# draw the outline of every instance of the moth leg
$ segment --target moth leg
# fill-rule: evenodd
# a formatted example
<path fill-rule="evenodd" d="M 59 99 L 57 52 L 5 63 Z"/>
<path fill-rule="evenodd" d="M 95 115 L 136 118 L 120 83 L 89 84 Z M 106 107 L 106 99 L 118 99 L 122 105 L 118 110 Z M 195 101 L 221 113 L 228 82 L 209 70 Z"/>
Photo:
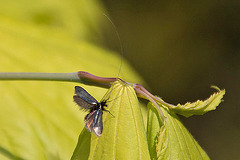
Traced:
<path fill-rule="evenodd" d="M 114 118 L 115 116 L 108 110 L 104 109 L 104 111 L 106 111 L 112 115 Z"/>

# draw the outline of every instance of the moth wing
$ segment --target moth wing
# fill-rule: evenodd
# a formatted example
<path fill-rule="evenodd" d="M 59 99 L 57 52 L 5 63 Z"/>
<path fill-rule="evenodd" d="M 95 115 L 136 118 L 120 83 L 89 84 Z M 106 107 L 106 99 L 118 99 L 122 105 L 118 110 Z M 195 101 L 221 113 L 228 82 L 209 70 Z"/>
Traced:
<path fill-rule="evenodd" d="M 77 95 L 74 95 L 73 98 L 75 103 L 79 105 L 80 107 L 80 109 L 87 110 L 92 108 L 95 104 L 90 104 L 86 101 Z"/>
<path fill-rule="evenodd" d="M 94 112 L 93 126 L 92 130 L 96 136 L 97 135 L 99 137 L 101 136 L 103 128 L 102 117 L 103 113 L 102 109 L 98 109 L 100 110 L 96 110 L 95 114 Z"/>
<path fill-rule="evenodd" d="M 98 102 L 95 98 L 90 95 L 86 90 L 79 86 L 75 86 L 75 94 L 79 96 L 79 97 L 85 101 L 90 104 L 97 104 Z"/>
<path fill-rule="evenodd" d="M 88 131 L 91 132 L 92 132 L 93 128 L 93 124 L 94 114 L 96 111 L 92 111 L 94 112 L 90 112 L 88 115 L 87 114 L 85 118 L 86 122 L 86 126 L 85 126 Z"/>

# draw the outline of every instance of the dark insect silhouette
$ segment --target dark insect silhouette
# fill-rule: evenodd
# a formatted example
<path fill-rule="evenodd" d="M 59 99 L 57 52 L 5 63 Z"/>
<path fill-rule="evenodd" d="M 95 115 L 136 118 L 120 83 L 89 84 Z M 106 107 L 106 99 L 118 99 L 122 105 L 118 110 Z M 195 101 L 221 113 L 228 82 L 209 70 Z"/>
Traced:
<path fill-rule="evenodd" d="M 103 124 L 102 119 L 103 111 L 107 111 L 110 113 L 109 111 L 104 108 L 107 106 L 107 100 L 104 100 L 99 103 L 96 99 L 89 94 L 86 90 L 79 86 L 75 86 L 75 94 L 73 97 L 75 103 L 81 107 L 79 108 L 89 112 L 85 117 L 87 131 L 92 132 L 99 137 L 101 136 L 103 128 Z"/>

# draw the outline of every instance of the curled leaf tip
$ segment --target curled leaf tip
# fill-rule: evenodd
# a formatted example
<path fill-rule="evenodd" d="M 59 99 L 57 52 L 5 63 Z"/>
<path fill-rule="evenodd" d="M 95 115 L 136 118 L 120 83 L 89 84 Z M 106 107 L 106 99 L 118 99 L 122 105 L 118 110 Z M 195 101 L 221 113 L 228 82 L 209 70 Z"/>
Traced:
<path fill-rule="evenodd" d="M 210 88 L 216 89 L 219 93 L 221 91 L 220 88 L 214 85 L 211 85 Z"/>
<path fill-rule="evenodd" d="M 213 93 L 209 98 L 203 101 L 199 100 L 196 100 L 198 101 L 192 103 L 188 102 L 183 105 L 179 104 L 175 107 L 170 107 L 171 110 L 176 113 L 182 115 L 186 117 L 189 117 L 193 115 L 202 115 L 212 110 L 215 110 L 218 105 L 223 101 L 222 99 L 225 93 L 225 92 L 224 88 L 223 90 L 220 89 L 216 86 L 211 86 L 211 88 L 213 88 L 217 90 L 218 92 Z"/>

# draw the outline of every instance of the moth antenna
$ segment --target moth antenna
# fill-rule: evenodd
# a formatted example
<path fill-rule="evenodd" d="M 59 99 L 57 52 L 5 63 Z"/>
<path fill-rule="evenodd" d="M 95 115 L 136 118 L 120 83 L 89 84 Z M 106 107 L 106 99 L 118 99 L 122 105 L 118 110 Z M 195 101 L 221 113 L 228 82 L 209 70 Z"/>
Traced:
<path fill-rule="evenodd" d="M 122 66 L 123 56 L 123 47 L 122 42 L 120 38 L 120 36 L 118 32 L 117 28 L 113 22 L 107 15 L 103 13 L 103 14 L 109 21 L 112 25 L 115 30 L 115 32 L 117 36 L 120 46 L 121 52 L 121 58 L 120 67 L 118 68 L 120 68 L 118 73 L 117 78 L 119 78 Z"/>
<path fill-rule="evenodd" d="M 123 47 L 121 39 L 118 31 L 117 28 L 113 22 L 110 18 L 110 17 L 103 13 L 104 16 L 106 17 L 113 27 L 117 36 L 119 43 L 121 51 L 121 60 L 119 68 L 119 71 L 117 75 L 117 80 L 120 76 L 120 75 L 123 63 L 123 54 L 124 50 L 123 52 Z M 120 96 L 109 101 L 108 99 L 109 99 L 112 92 L 114 88 L 113 86 L 108 96 L 107 101 L 110 102 L 120 97 Z M 105 111 L 109 112 L 113 117 L 115 117 L 110 111 L 105 109 Z"/>

